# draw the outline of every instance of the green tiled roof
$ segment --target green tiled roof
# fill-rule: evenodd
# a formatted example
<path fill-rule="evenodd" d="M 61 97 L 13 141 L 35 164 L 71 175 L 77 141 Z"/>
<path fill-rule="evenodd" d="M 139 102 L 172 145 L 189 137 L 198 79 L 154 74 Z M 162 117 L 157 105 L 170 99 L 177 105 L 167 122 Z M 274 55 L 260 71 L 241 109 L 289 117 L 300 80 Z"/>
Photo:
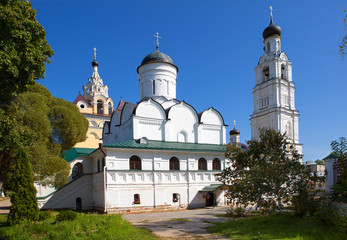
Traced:
<path fill-rule="evenodd" d="M 64 153 L 64 159 L 68 162 L 70 162 L 76 158 L 80 156 L 87 156 L 95 150 L 97 150 L 94 148 L 72 148 Z"/>
<path fill-rule="evenodd" d="M 202 152 L 200 151 L 207 152 L 225 152 L 226 150 L 226 145 L 204 144 L 189 143 L 175 142 L 167 142 L 151 140 L 148 140 L 148 144 L 140 144 L 138 140 L 130 140 L 113 144 L 111 144 L 102 146 L 105 148 L 118 148 L 135 149 L 133 148 L 140 149 L 149 149 L 164 150 L 187 151 Z"/>
<path fill-rule="evenodd" d="M 325 159 L 333 158 L 337 158 L 339 157 L 334 154 L 332 152 L 331 154 L 324 158 Z"/>
<path fill-rule="evenodd" d="M 213 192 L 222 186 L 224 185 L 222 184 L 211 184 L 208 186 L 206 186 L 201 190 L 198 192 Z"/>

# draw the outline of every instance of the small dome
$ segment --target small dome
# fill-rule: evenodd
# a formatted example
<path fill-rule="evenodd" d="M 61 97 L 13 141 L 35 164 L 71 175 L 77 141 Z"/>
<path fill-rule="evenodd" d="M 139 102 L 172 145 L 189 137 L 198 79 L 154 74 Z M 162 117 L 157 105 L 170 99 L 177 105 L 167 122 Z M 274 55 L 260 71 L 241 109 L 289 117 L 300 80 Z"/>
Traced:
<path fill-rule="evenodd" d="M 264 40 L 269 37 L 275 35 L 281 36 L 281 27 L 277 25 L 274 24 L 272 20 L 272 18 L 269 25 L 263 32 L 263 36 Z"/>
<path fill-rule="evenodd" d="M 171 65 L 172 65 L 178 69 L 174 64 L 173 60 L 167 55 L 166 54 L 161 52 L 158 50 L 154 51 L 156 52 L 151 53 L 144 58 L 141 64 L 138 68 L 137 70 L 142 66 L 149 63 L 167 63 Z"/>
<path fill-rule="evenodd" d="M 93 62 L 92 63 L 93 68 L 94 67 L 99 65 L 99 64 L 96 60 L 95 58 Z"/>
<path fill-rule="evenodd" d="M 230 135 L 234 135 L 238 134 L 239 136 L 240 132 L 240 131 L 234 128 L 234 129 L 229 132 Z"/>

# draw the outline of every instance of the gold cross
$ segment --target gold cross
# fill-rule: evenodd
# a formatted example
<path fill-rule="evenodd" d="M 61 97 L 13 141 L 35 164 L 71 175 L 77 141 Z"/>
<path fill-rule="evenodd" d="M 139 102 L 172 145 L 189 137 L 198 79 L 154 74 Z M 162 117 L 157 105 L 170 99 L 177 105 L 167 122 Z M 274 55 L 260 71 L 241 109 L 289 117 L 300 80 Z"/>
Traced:
<path fill-rule="evenodd" d="M 236 126 L 236 120 L 233 121 L 234 125 L 234 130 Z"/>
<path fill-rule="evenodd" d="M 273 18 L 273 14 L 272 13 L 273 9 L 271 5 L 270 7 L 270 18 L 272 19 Z"/>
<path fill-rule="evenodd" d="M 158 32 L 155 33 L 157 34 L 152 36 L 156 37 L 156 48 L 158 51 L 159 47 L 159 39 L 163 38 L 161 37 L 160 37 Z"/>
<path fill-rule="evenodd" d="M 94 60 L 96 60 L 96 50 L 98 49 L 94 48 L 93 51 L 94 49 Z"/>

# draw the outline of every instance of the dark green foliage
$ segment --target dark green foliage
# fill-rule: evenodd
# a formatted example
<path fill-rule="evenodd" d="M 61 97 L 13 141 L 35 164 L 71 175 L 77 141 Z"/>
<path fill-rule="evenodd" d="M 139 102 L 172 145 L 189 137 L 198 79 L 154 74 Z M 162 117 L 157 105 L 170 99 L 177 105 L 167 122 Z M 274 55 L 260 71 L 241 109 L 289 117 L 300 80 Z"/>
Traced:
<path fill-rule="evenodd" d="M 16 94 L 25 90 L 27 86 L 34 84 L 37 79 L 44 78 L 45 67 L 45 63 L 50 63 L 50 58 L 55 54 L 45 38 L 46 33 L 43 27 L 37 22 L 36 15 L 36 10 L 31 9 L 32 5 L 29 1 L 23 0 L 0 0 L 0 30 L 1 28 L 0 42 L 0 105 L 9 103 Z"/>
<path fill-rule="evenodd" d="M 56 217 L 56 221 L 72 221 L 76 219 L 77 217 L 77 213 L 71 210 L 68 210 L 64 211 L 60 211 L 58 215 Z"/>
<path fill-rule="evenodd" d="M 51 216 L 50 212 L 48 211 L 39 211 L 38 219 L 39 221 L 43 221 L 50 218 Z"/>
<path fill-rule="evenodd" d="M 294 213 L 296 217 L 300 217 L 301 218 L 308 215 L 309 216 L 313 216 L 317 209 L 320 205 L 320 201 L 322 201 L 322 198 L 320 198 L 316 197 L 316 193 L 310 193 L 307 189 L 303 189 L 298 192 L 300 193 L 295 196 L 294 196 L 292 201 Z"/>
<path fill-rule="evenodd" d="M 61 156 L 62 151 L 69 149 L 79 142 L 85 140 L 88 127 L 88 121 L 79 111 L 77 107 L 70 103 L 62 99 L 53 97 L 49 91 L 42 85 L 36 83 L 28 88 L 28 91 L 19 94 L 11 103 L 7 108 L 6 117 L 16 122 L 12 130 L 16 133 L 24 128 L 26 135 L 30 135 L 30 145 L 25 146 L 34 174 L 34 181 L 39 181 L 42 185 L 51 184 L 57 187 L 61 187 L 66 183 L 69 172 L 69 165 Z M 3 156 L 1 164 L 9 163 L 11 158 Z M 16 152 L 18 148 L 10 148 L 10 152 Z M 3 137 L 6 143 L 7 138 Z"/>
<path fill-rule="evenodd" d="M 346 54 L 347 42 L 347 34 L 345 34 L 342 38 L 339 47 L 340 54 L 342 55 Z M 344 25 L 344 30 L 346 33 L 347 29 L 347 16 L 346 12 L 347 13 L 346 9 L 344 9 L 344 15 L 345 15 L 343 19 Z"/>
<path fill-rule="evenodd" d="M 347 139 L 344 137 L 340 137 L 338 141 L 332 141 L 331 143 L 331 147 L 334 154 L 339 157 L 338 162 L 338 171 L 339 175 L 338 178 L 337 183 L 333 188 L 334 192 L 336 195 L 339 201 L 343 201 L 347 202 Z"/>
<path fill-rule="evenodd" d="M 317 209 L 314 213 L 314 216 L 317 221 L 322 223 L 323 224 L 327 225 L 328 224 L 332 225 L 336 223 L 335 221 L 339 218 L 339 216 L 337 212 L 337 209 L 332 203 L 329 199 L 324 199 L 326 200 L 321 201 Z"/>
<path fill-rule="evenodd" d="M 36 190 L 34 186 L 31 167 L 25 150 L 21 148 L 18 153 L 14 165 L 14 171 L 10 180 L 12 184 L 11 204 L 11 208 L 8 217 L 8 224 L 12 225 L 24 220 L 37 220 L 39 210 L 37 204 L 36 194 Z"/>
<path fill-rule="evenodd" d="M 259 207 L 267 209 L 282 209 L 282 204 L 286 202 L 298 193 L 300 189 L 307 188 L 309 181 L 309 171 L 300 163 L 301 157 L 287 139 L 285 135 L 270 129 L 261 129 L 259 134 L 260 140 L 258 141 L 254 140 L 248 141 L 249 149 L 244 151 L 235 145 L 228 145 L 226 153 L 226 157 L 231 160 L 232 168 L 227 168 L 218 176 L 218 180 L 229 186 L 228 195 L 229 198 L 235 199 L 242 204 L 254 203 Z"/>

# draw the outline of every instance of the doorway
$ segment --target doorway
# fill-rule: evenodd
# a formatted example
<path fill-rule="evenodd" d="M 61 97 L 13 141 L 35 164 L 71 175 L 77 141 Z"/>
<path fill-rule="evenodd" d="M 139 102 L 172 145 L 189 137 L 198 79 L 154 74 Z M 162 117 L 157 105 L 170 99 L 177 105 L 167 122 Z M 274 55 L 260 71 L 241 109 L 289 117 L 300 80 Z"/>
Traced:
<path fill-rule="evenodd" d="M 209 192 L 205 195 L 207 195 L 206 200 L 206 207 L 213 206 L 215 205 L 215 194 L 213 192 Z"/>

